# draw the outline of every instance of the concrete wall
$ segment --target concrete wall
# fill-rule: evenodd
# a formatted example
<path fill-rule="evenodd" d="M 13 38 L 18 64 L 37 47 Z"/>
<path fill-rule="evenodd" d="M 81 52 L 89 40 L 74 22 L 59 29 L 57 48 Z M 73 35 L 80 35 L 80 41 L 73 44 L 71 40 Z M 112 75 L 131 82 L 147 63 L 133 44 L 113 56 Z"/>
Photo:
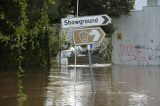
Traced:
<path fill-rule="evenodd" d="M 136 0 L 135 3 L 134 10 L 132 11 L 137 10 L 143 10 L 141 9 L 145 6 L 147 6 L 147 1 L 149 0 Z"/>
<path fill-rule="evenodd" d="M 158 0 L 158 6 L 160 6 L 160 0 Z"/>
<path fill-rule="evenodd" d="M 147 5 L 150 6 L 157 6 L 157 4 L 158 0 L 147 0 Z"/>
<path fill-rule="evenodd" d="M 113 22 L 116 28 L 116 31 L 113 36 L 113 52 L 112 58 L 113 64 L 119 64 L 138 65 L 160 65 L 160 7 L 144 7 L 142 11 L 133 11 L 130 16 L 123 16 L 119 19 L 113 19 Z"/>
<path fill-rule="evenodd" d="M 160 6 L 160 0 L 147 0 L 147 5 L 150 6 Z"/>

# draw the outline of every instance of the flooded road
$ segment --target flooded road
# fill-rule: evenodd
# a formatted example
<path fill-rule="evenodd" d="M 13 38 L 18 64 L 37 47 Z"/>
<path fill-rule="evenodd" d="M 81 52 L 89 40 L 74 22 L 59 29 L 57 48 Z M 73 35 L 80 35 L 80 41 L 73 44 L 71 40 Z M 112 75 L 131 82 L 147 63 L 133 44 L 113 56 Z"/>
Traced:
<path fill-rule="evenodd" d="M 156 67 L 149 67 L 127 66 L 123 66 L 116 65 L 108 67 L 93 68 L 93 84 L 94 92 L 92 92 L 90 75 L 88 67 L 78 67 L 75 74 L 75 67 L 61 67 L 61 69 L 57 68 L 52 68 L 49 72 L 45 70 L 27 70 L 19 75 L 16 71 L 12 70 L 0 70 L 0 106 L 160 106 L 160 68 Z"/>

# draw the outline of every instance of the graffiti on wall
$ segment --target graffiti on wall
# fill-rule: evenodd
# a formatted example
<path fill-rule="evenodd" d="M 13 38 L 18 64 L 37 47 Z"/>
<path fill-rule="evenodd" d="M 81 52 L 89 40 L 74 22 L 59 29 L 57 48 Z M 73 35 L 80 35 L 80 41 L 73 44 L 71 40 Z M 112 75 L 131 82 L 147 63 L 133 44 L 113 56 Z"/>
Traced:
<path fill-rule="evenodd" d="M 119 54 L 120 62 L 123 63 L 131 62 L 135 62 L 140 64 L 141 63 L 147 63 L 148 60 L 145 54 L 144 55 L 144 51 L 143 51 L 139 48 L 138 47 L 137 49 L 135 45 L 120 45 L 119 48 Z"/>
<path fill-rule="evenodd" d="M 154 47 L 147 47 L 143 45 L 119 45 L 119 49 L 118 53 L 119 57 L 121 63 L 131 63 L 135 62 L 135 64 L 142 65 L 156 65 L 154 64 L 160 65 L 160 41 L 159 44 Z"/>

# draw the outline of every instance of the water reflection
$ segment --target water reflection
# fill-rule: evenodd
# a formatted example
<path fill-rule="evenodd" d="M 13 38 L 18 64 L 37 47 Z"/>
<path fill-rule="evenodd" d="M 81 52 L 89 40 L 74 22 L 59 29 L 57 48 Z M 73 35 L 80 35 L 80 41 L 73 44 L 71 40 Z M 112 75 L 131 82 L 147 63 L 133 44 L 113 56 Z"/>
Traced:
<path fill-rule="evenodd" d="M 159 104 L 160 106 L 160 101 L 159 97 L 160 91 L 159 89 L 160 85 L 158 82 L 160 81 L 160 73 L 159 68 L 148 67 L 126 66 L 111 66 L 113 67 L 103 68 L 93 68 L 93 78 L 94 88 L 96 93 L 91 93 L 91 85 L 89 72 L 89 68 L 77 68 L 76 75 L 76 83 L 75 83 L 74 82 L 75 74 L 75 70 L 74 68 L 62 67 L 62 69 L 60 69 L 54 70 L 56 69 L 51 70 L 49 77 L 49 82 L 47 88 L 47 92 L 45 105 L 48 106 L 151 106 Z M 75 87 L 74 89 L 74 83 Z"/>
<path fill-rule="evenodd" d="M 14 74 L 12 71 L 8 70 L 0 70 L 0 106 L 17 106 L 17 98 L 16 100 L 17 96 L 17 77 L 16 70 L 14 70 L 15 72 Z"/>
<path fill-rule="evenodd" d="M 158 67 L 147 67 L 129 66 L 113 66 L 112 69 L 114 75 L 113 82 L 114 85 L 116 89 L 116 91 L 122 92 L 126 96 L 126 100 L 125 101 L 127 106 L 158 106 L 160 105 L 159 96 L 158 96 L 160 93 L 159 87 L 160 89 L 160 82 L 159 84 L 160 78 L 160 68 Z M 118 83 L 120 82 L 125 82 L 122 84 Z M 124 103 L 120 104 L 123 105 Z"/>
<path fill-rule="evenodd" d="M 148 96 L 144 94 L 140 93 L 133 93 L 135 92 L 129 94 L 130 96 L 129 100 L 130 106 L 146 106 L 148 103 Z"/>
<path fill-rule="evenodd" d="M 0 70 L 0 106 L 44 106 L 44 97 L 46 85 L 46 79 L 48 75 L 45 70 L 38 70 L 34 69 L 26 70 L 23 72 L 18 72 L 17 74 L 17 70 L 11 69 L 9 70 Z"/>
<path fill-rule="evenodd" d="M 46 95 L 46 99 L 45 106 L 62 106 L 64 105 L 75 106 L 75 92 L 74 83 L 75 85 L 74 80 L 75 76 L 74 71 L 73 69 L 68 70 L 68 67 L 61 67 L 61 70 L 58 69 L 54 70 L 56 69 L 51 69 L 48 81 L 47 91 Z"/>
<path fill-rule="evenodd" d="M 61 69 L 60 70 L 56 69 L 52 69 L 49 76 L 46 96 L 45 106 L 94 106 L 95 104 L 95 100 L 97 95 L 96 93 L 92 93 L 91 87 L 91 83 L 90 79 L 89 70 L 88 68 L 77 68 L 76 71 L 76 75 L 75 72 L 75 68 L 61 67 Z M 102 68 L 102 70 L 106 70 L 105 73 L 101 74 L 100 69 L 96 68 L 94 70 L 96 73 L 93 78 L 94 80 L 94 86 L 96 91 L 95 92 L 100 91 L 100 92 L 107 89 L 111 89 L 110 84 L 111 86 L 111 75 L 107 75 L 110 74 L 111 74 L 111 70 L 107 71 L 105 68 Z M 103 97 L 104 92 L 100 95 Z M 108 82 L 103 81 L 105 80 L 108 80 Z M 105 99 L 104 100 L 105 102 Z"/>
<path fill-rule="evenodd" d="M 159 106 L 160 104 L 160 68 L 156 67 L 148 67 L 126 66 L 114 65 L 111 67 L 97 68 L 93 68 L 93 79 L 94 89 L 96 93 L 92 93 L 90 76 L 89 72 L 89 68 L 81 67 L 77 68 L 76 72 L 74 68 L 69 67 L 53 68 L 48 72 L 45 70 L 33 70 L 22 72 L 19 78 L 16 71 L 10 71 L 6 70 L 0 71 L 0 106 L 60 106 Z"/>
<path fill-rule="evenodd" d="M 24 102 L 27 100 L 27 96 L 24 91 L 24 88 L 23 83 L 21 78 L 23 75 L 24 71 L 22 69 L 18 69 L 20 70 L 17 70 L 17 90 L 18 88 L 17 96 L 17 100 L 18 106 L 24 106 Z"/>

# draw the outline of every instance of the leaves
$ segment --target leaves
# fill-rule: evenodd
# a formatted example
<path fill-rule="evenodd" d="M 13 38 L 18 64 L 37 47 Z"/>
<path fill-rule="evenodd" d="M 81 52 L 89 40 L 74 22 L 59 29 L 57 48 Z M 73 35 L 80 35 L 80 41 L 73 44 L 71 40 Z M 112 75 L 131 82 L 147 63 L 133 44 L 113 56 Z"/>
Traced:
<path fill-rule="evenodd" d="M 120 17 L 120 15 L 127 14 L 129 14 L 130 10 L 132 10 L 134 5 L 135 0 L 79 0 L 79 14 L 80 16 L 89 15 L 90 15 L 107 14 L 112 17 Z M 76 7 L 77 5 L 77 1 L 75 0 L 71 0 L 70 7 L 71 12 L 75 15 L 76 15 L 77 8 Z"/>
<path fill-rule="evenodd" d="M 1 0 L 0 9 L 0 51 L 1 49 L 0 56 L 0 65 L 6 63 L 11 60 L 14 64 L 16 62 L 24 64 L 33 64 L 40 65 L 42 66 L 46 64 L 46 36 L 44 32 L 49 31 L 48 27 L 53 24 L 57 23 L 59 24 L 60 23 L 60 19 L 66 17 L 66 16 L 71 14 L 76 16 L 76 11 L 77 1 L 75 0 Z M 121 16 L 122 15 L 128 15 L 133 8 L 134 2 L 136 0 L 79 0 L 79 16 L 90 15 L 108 14 L 109 16 L 117 18 Z M 114 26 L 111 24 L 106 27 L 102 27 L 108 35 L 112 35 L 110 34 L 114 32 Z M 56 36 L 54 36 L 54 40 L 57 50 L 58 46 L 59 38 L 57 38 L 58 32 L 56 32 Z"/>
<path fill-rule="evenodd" d="M 45 47 L 44 49 L 45 41 L 45 35 L 44 33 L 46 32 L 45 28 L 49 26 L 48 7 L 52 4 L 54 4 L 54 0 L 2 0 L 0 6 L 0 25 L 1 23 L 0 30 L 0 48 L 2 52 L 0 54 L 0 64 L 2 63 L 5 58 L 11 58 L 7 56 L 11 56 L 17 59 L 15 61 L 21 64 L 22 60 L 26 60 L 27 57 L 28 59 L 30 55 L 26 56 L 28 55 L 24 54 L 30 51 L 30 49 L 33 53 L 36 50 L 37 53 L 42 52 L 40 56 L 41 58 L 42 59 L 38 61 L 44 62 L 46 57 L 41 56 L 45 54 Z M 32 55 L 36 55 L 35 58 L 38 54 L 30 54 Z M 5 45 L 8 48 L 4 48 Z"/>

